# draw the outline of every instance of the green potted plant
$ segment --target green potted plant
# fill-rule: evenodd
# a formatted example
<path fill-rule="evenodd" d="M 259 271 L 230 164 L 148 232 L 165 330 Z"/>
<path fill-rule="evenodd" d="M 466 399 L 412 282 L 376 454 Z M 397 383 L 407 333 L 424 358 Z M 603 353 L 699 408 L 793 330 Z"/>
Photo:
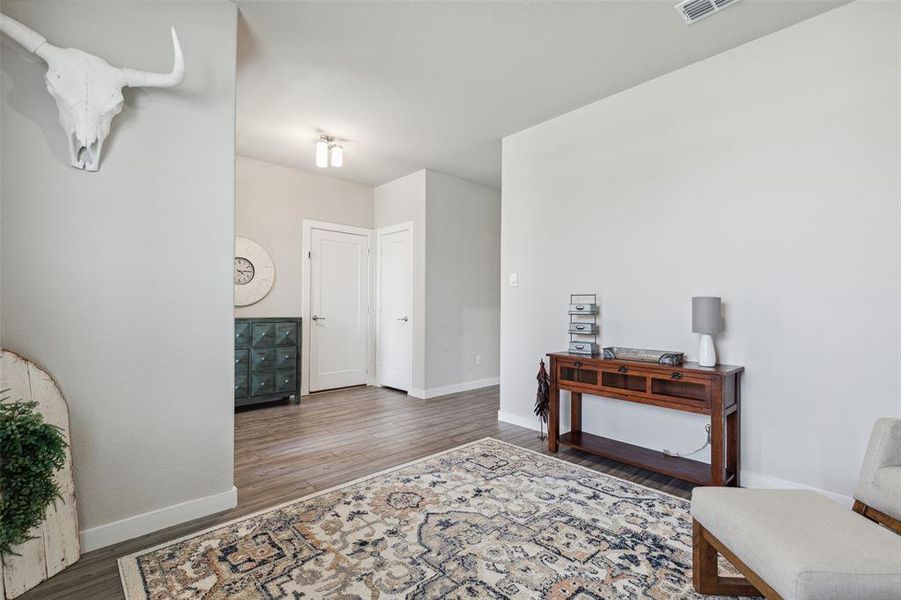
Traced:
<path fill-rule="evenodd" d="M 8 555 L 16 555 L 14 547 L 30 539 L 28 532 L 44 521 L 48 507 L 62 496 L 54 474 L 65 465 L 68 444 L 61 429 L 44 421 L 43 417 L 37 410 L 37 402 L 8 401 L 7 389 L 0 392 L 0 561 Z"/>

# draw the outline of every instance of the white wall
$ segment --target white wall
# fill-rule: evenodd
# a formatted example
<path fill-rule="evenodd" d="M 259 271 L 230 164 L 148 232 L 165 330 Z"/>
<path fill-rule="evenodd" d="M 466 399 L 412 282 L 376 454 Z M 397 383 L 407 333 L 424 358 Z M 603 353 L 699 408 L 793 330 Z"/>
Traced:
<path fill-rule="evenodd" d="M 272 256 L 276 269 L 276 279 L 272 289 L 260 302 L 249 306 L 235 308 L 235 317 L 301 317 L 302 296 L 301 281 L 303 262 L 302 221 L 308 219 L 372 229 L 374 222 L 374 187 L 280 166 L 249 158 L 238 156 L 236 160 L 236 235 L 253 239 L 262 245 Z"/>
<path fill-rule="evenodd" d="M 463 386 L 495 385 L 499 372 L 500 275 L 500 191 L 435 171 L 427 171 L 426 294 L 426 391 L 431 395 Z M 481 361 L 480 365 L 475 364 L 477 355 Z"/>
<path fill-rule="evenodd" d="M 426 308 L 426 171 L 422 170 L 374 188 L 375 201 L 374 218 L 376 229 L 407 222 L 413 222 L 413 252 L 414 256 L 412 325 L 414 329 L 413 350 L 414 359 L 411 395 L 423 397 L 425 386 Z"/>
<path fill-rule="evenodd" d="M 682 350 L 696 357 L 697 337 L 690 332 L 690 296 L 718 295 L 724 298 L 727 332 L 718 339 L 720 362 L 747 366 L 743 389 L 743 483 L 767 484 L 778 478 L 850 496 L 874 419 L 899 414 L 899 110 L 899 4 L 859 1 L 508 137 L 503 145 L 502 273 L 519 272 L 519 287 L 502 289 L 501 350 L 501 418 L 531 423 L 537 361 L 544 353 L 565 348 L 565 307 L 570 291 L 598 291 L 602 300 L 602 344 Z M 694 449 L 703 439 L 702 418 L 593 397 L 585 403 L 584 426 L 588 431 L 656 448 Z"/>
<path fill-rule="evenodd" d="M 375 223 L 378 228 L 409 222 L 413 223 L 414 280 L 413 285 L 414 363 L 412 396 L 427 398 L 497 383 L 499 363 L 499 274 L 500 192 L 494 189 L 430 170 L 422 170 L 375 188 Z M 476 355 L 481 356 L 482 364 L 476 367 Z"/>
<path fill-rule="evenodd" d="M 2 345 L 32 358 L 56 378 L 69 404 L 80 523 L 87 549 L 233 506 L 232 259 L 234 224 L 234 119 L 236 8 L 229 2 L 3 2 L 3 12 L 42 32 L 52 43 L 93 52 L 114 64 L 163 71 L 172 67 L 170 25 L 176 26 L 186 57 L 187 77 L 178 89 L 126 90 L 127 107 L 115 120 L 97 173 L 80 172 L 68 165 L 65 135 L 57 123 L 57 109 L 44 84 L 45 65 L 5 41 L 2 56 L 2 249 Z"/>

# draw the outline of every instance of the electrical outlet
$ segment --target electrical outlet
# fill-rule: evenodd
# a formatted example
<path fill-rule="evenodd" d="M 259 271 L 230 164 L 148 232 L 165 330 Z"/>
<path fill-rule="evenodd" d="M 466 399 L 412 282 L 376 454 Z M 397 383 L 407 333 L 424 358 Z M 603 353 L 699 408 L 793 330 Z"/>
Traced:
<path fill-rule="evenodd" d="M 482 356 L 480 355 L 476 355 L 475 358 L 475 365 L 478 367 L 482 366 Z"/>

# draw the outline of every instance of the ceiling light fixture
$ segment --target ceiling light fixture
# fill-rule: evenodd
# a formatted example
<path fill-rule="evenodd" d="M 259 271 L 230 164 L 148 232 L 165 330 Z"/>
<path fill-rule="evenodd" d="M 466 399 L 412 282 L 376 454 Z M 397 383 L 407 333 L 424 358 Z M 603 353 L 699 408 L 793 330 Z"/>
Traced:
<path fill-rule="evenodd" d="M 329 162 L 328 158 L 330 138 L 322 134 L 316 144 L 315 164 L 319 168 L 327 168 Z"/>
<path fill-rule="evenodd" d="M 332 167 L 343 167 L 343 147 L 340 145 L 332 143 L 329 148 L 330 148 L 330 163 Z"/>
<path fill-rule="evenodd" d="M 326 168 L 330 165 L 333 167 L 339 167 L 343 166 L 343 147 L 335 142 L 335 137 L 322 134 L 319 138 L 316 144 L 315 163 L 318 168 Z"/>

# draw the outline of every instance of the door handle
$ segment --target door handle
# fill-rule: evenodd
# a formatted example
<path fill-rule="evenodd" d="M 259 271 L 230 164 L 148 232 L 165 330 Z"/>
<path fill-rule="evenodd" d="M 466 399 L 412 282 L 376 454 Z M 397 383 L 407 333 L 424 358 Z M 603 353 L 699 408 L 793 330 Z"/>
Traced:
<path fill-rule="evenodd" d="M 406 322 L 408 321 L 408 317 L 406 316 L 404 316 L 397 319 L 398 320 Z"/>
<path fill-rule="evenodd" d="M 313 314 L 311 318 L 312 318 L 313 321 L 325 320 L 326 318 L 322 316 L 319 316 L 315 314 Z"/>

